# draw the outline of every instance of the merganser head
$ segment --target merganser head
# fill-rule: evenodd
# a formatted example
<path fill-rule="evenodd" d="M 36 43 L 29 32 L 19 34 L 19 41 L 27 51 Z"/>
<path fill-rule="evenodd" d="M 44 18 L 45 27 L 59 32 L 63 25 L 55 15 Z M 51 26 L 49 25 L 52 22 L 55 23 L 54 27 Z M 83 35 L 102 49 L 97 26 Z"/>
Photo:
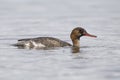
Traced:
<path fill-rule="evenodd" d="M 88 33 L 87 32 L 84 28 L 78 27 L 76 29 L 75 27 L 72 31 L 70 36 L 73 43 L 73 46 L 80 47 L 79 45 L 79 41 L 80 37 L 85 36 L 91 37 L 95 37 L 96 38 L 98 36 L 92 35 Z"/>

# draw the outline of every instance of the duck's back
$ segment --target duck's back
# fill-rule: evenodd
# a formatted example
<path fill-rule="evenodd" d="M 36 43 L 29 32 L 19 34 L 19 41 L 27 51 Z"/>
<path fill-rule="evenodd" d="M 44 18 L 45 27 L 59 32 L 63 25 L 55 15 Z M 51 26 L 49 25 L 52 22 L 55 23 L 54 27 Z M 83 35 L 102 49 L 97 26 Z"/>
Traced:
<path fill-rule="evenodd" d="M 18 40 L 18 44 L 17 42 L 16 46 L 25 47 L 33 48 L 34 47 L 38 48 L 47 47 L 59 47 L 70 46 L 72 45 L 64 41 L 60 40 L 56 38 L 50 37 L 37 37 L 39 38 L 34 38 L 22 39 Z"/>

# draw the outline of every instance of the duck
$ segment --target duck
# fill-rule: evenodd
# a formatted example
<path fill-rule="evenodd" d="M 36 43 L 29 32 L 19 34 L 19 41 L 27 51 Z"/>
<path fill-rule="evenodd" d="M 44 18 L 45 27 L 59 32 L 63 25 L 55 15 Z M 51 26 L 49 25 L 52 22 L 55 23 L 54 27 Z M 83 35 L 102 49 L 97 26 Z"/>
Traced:
<path fill-rule="evenodd" d="M 72 39 L 72 44 L 69 43 L 59 39 L 51 37 L 41 37 L 33 38 L 19 39 L 18 42 L 13 46 L 16 46 L 20 48 L 41 48 L 56 47 L 62 47 L 69 46 L 78 47 L 79 49 L 80 45 L 80 38 L 83 36 L 93 37 L 96 38 L 97 36 L 90 34 L 83 28 L 81 27 L 77 27 L 73 29 L 70 35 L 71 41 Z"/>

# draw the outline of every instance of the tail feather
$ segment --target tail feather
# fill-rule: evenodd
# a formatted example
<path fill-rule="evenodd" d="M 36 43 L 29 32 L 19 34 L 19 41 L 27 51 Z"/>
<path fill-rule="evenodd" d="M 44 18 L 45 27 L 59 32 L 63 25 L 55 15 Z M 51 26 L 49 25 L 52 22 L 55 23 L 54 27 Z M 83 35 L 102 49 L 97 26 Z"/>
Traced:
<path fill-rule="evenodd" d="M 12 44 L 12 46 L 19 46 L 23 47 L 25 45 L 23 44 L 15 43 L 17 44 Z"/>

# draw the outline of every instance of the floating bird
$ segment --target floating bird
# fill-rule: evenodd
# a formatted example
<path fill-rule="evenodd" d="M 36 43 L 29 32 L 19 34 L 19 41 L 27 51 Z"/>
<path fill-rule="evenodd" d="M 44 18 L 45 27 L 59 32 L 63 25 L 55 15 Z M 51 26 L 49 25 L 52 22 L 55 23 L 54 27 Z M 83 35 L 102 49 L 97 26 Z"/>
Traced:
<path fill-rule="evenodd" d="M 87 36 L 96 38 L 98 36 L 92 35 L 88 33 L 87 32 L 84 28 L 78 27 L 77 27 L 73 29 L 70 35 L 70 37 L 72 41 L 73 44 L 68 43 L 59 39 L 51 37 L 42 37 L 32 38 L 22 39 L 18 40 L 18 42 L 14 45 L 19 47 L 22 48 L 45 48 L 54 47 L 58 47 L 71 46 L 79 48 L 80 46 L 80 38 L 83 36 Z"/>

